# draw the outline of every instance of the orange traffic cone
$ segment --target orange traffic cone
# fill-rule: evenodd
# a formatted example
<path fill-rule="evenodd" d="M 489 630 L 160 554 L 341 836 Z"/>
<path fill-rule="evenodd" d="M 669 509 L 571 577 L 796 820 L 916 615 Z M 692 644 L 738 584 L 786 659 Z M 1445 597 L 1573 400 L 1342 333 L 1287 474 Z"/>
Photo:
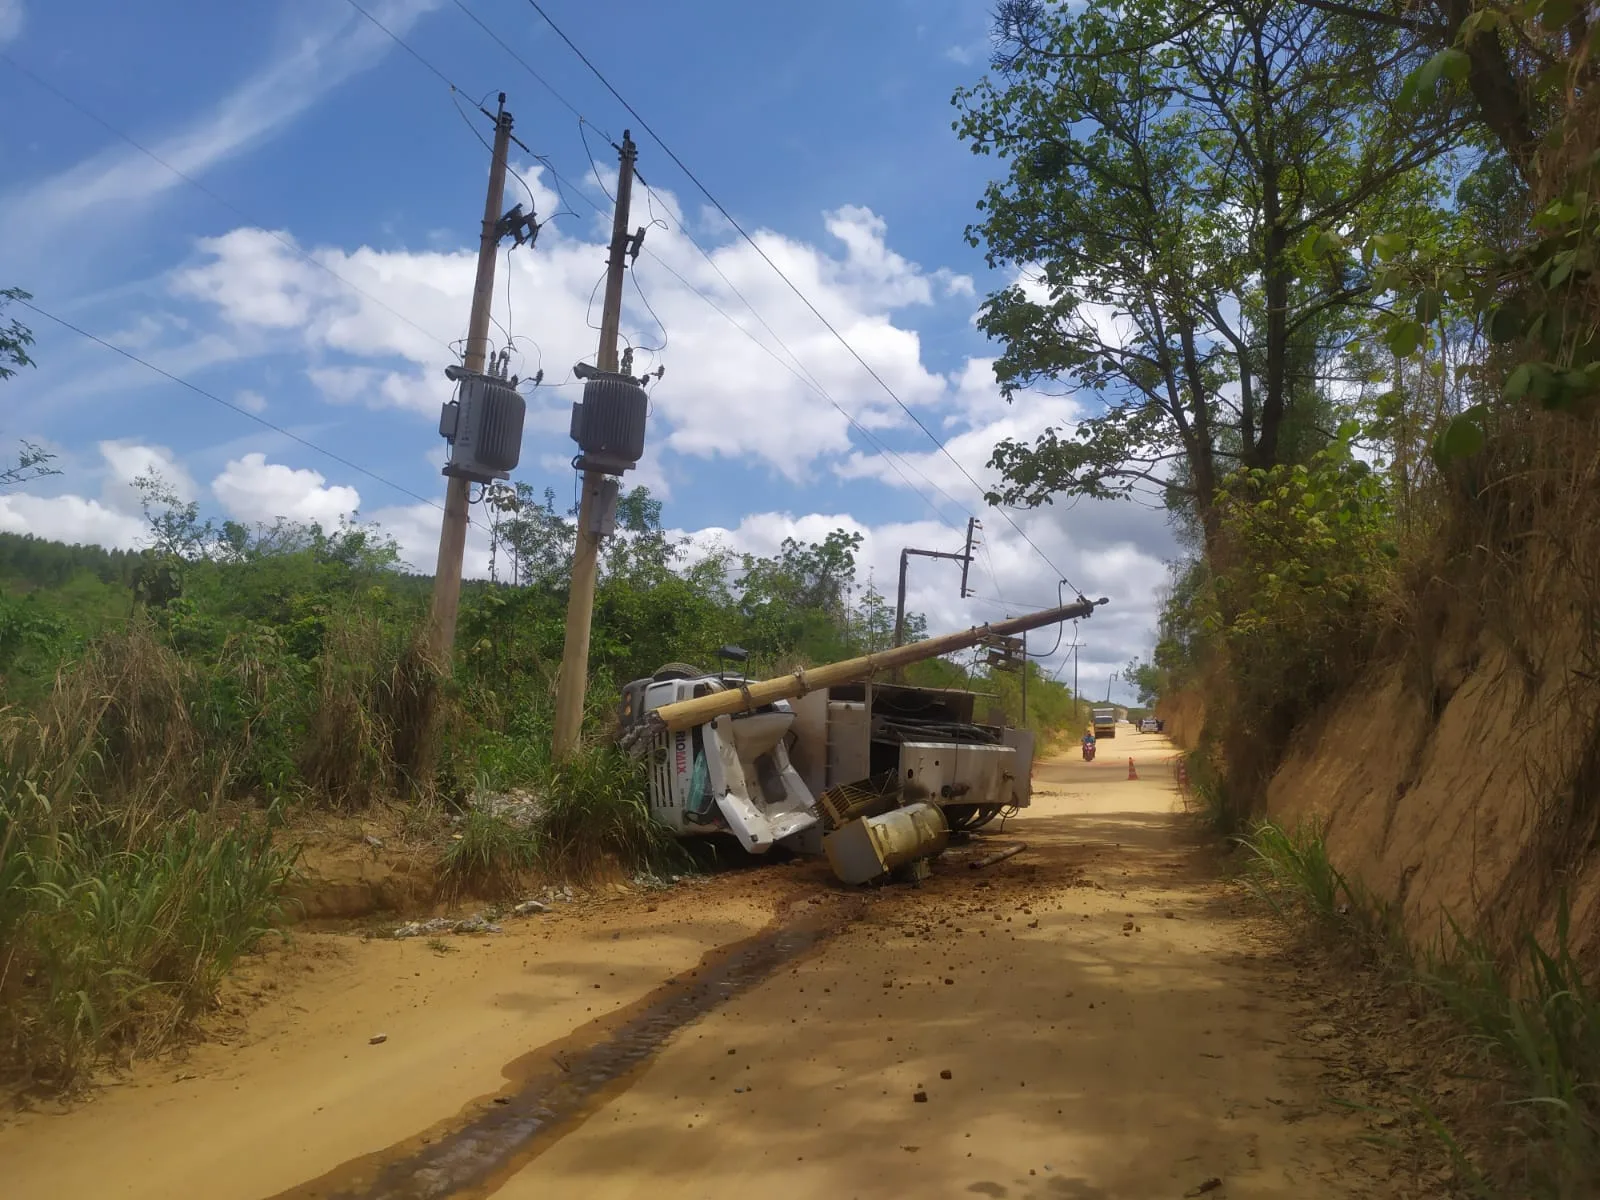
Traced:
<path fill-rule="evenodd" d="M 1130 756 L 1128 760 L 1128 773 L 1127 778 L 1131 781 L 1136 781 L 1139 777 L 1136 770 L 1133 757 Z"/>

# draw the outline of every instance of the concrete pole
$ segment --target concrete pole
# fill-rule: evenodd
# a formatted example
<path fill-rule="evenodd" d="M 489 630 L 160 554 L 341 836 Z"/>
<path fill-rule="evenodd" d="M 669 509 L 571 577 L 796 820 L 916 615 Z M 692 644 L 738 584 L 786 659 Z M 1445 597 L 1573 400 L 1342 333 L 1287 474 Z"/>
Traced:
<path fill-rule="evenodd" d="M 558 683 L 553 735 L 553 757 L 559 762 L 569 759 L 578 745 L 585 699 L 593 604 L 598 568 L 599 537 L 590 530 L 605 477 L 601 472 L 590 470 L 583 472 L 562 662 Z M 620 165 L 596 367 L 599 371 L 613 373 L 619 370 L 618 349 L 621 304 L 629 241 L 629 214 L 637 148 L 626 130 L 620 152 Z"/>
<path fill-rule="evenodd" d="M 1021 692 L 1021 728 L 1026 729 L 1028 725 L 1027 706 L 1027 694 L 1029 663 L 1026 641 L 1026 630 L 1022 634 L 1022 669 Z"/>
<path fill-rule="evenodd" d="M 902 646 L 904 639 L 904 621 L 909 553 L 907 549 L 902 549 L 899 559 L 896 614 L 893 639 L 893 647 Z"/>
<path fill-rule="evenodd" d="M 471 373 L 483 373 L 487 358 L 489 329 L 499 237 L 496 231 L 502 214 L 508 150 L 513 125 L 512 116 L 504 109 L 505 93 L 500 95 L 495 137 L 481 232 L 477 274 L 462 366 Z M 458 611 L 469 508 L 469 481 L 460 476 L 449 476 L 441 529 L 430 620 L 430 649 L 437 665 L 447 671 L 451 668 Z"/>

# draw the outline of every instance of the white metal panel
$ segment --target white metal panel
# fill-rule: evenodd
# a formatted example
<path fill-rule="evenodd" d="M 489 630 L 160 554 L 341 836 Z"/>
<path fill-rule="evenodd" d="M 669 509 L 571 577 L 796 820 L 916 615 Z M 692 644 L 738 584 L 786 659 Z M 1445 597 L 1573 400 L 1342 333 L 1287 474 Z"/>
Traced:
<path fill-rule="evenodd" d="M 900 776 L 907 799 L 924 799 L 937 804 L 1009 805 L 1011 801 L 1011 777 L 1017 770 L 1018 753 L 1014 747 L 983 744 L 906 742 L 900 746 Z"/>
<path fill-rule="evenodd" d="M 827 689 L 820 689 L 790 701 L 795 719 L 792 729 L 794 737 L 789 756 L 802 781 L 813 795 L 818 795 L 827 788 L 829 694 Z"/>
<path fill-rule="evenodd" d="M 828 758 L 826 787 L 861 781 L 870 776 L 870 718 L 867 704 L 859 701 L 830 701 L 828 705 Z"/>
<path fill-rule="evenodd" d="M 1012 793 L 1011 803 L 1019 808 L 1029 807 L 1031 800 L 1031 773 L 1035 744 L 1034 734 L 1028 730 L 1006 728 L 1003 732 L 1004 744 L 1015 749 L 1017 753 L 1012 769 L 1011 789 Z"/>

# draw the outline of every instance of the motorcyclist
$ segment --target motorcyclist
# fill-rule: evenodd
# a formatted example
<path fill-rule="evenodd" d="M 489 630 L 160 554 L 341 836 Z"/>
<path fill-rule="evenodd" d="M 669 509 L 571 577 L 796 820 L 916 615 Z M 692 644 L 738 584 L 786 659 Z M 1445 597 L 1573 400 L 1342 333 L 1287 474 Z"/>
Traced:
<path fill-rule="evenodd" d="M 1096 739 L 1093 727 L 1089 726 L 1086 730 L 1081 741 L 1084 757 L 1087 758 L 1092 756 L 1094 752 L 1096 743 Z"/>

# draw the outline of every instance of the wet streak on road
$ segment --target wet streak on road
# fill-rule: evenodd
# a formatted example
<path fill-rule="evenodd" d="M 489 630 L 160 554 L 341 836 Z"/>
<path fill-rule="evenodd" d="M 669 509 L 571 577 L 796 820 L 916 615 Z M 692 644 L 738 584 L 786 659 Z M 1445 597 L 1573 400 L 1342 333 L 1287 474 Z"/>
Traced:
<path fill-rule="evenodd" d="M 816 948 L 860 912 L 860 905 L 847 904 L 788 918 L 766 933 L 707 955 L 698 967 L 634 1005 L 590 1023 L 567 1038 L 534 1051 L 506 1067 L 505 1074 L 513 1082 L 505 1092 L 471 1105 L 451 1123 L 381 1152 L 348 1163 L 321 1178 L 279 1194 L 274 1200 L 430 1200 L 487 1194 L 506 1175 L 521 1168 L 627 1086 L 678 1030 Z"/>

